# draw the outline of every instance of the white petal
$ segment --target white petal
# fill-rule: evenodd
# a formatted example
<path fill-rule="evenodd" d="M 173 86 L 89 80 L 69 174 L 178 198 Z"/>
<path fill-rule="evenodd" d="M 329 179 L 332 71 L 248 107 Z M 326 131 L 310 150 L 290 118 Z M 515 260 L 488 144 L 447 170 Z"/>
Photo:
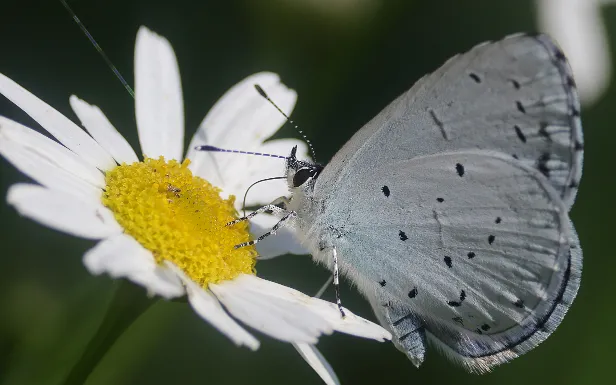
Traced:
<path fill-rule="evenodd" d="M 287 120 L 255 90 L 254 85 L 259 84 L 276 104 L 289 115 L 293 109 L 297 96 L 295 92 L 282 84 L 275 73 L 263 72 L 250 76 L 234 86 L 220 98 L 204 119 L 192 140 L 186 156 L 191 160 L 191 170 L 217 186 L 226 189 L 226 177 L 231 173 L 241 171 L 245 165 L 251 161 L 254 156 L 222 153 L 210 153 L 198 152 L 194 150 L 194 146 L 206 144 L 224 148 L 255 151 L 261 144 L 265 140 L 275 133 Z M 281 163 L 280 170 L 284 170 L 284 163 Z"/>
<path fill-rule="evenodd" d="M 125 234 L 118 234 L 99 242 L 96 246 L 85 253 L 83 260 L 85 266 L 92 274 L 97 275 L 107 273 L 114 278 L 125 277 L 144 287 L 150 292 L 166 298 L 178 297 L 185 294 L 184 287 L 176 274 L 167 267 L 156 264 L 151 252 L 144 248 L 133 238 Z"/>
<path fill-rule="evenodd" d="M 293 345 L 302 357 L 317 373 L 327 385 L 339 385 L 340 383 L 336 375 L 331 366 L 314 345 L 306 344 L 293 344 Z"/>
<path fill-rule="evenodd" d="M 4 157 L 19 170 L 36 181 L 51 189 L 63 192 L 79 198 L 87 202 L 98 203 L 102 194 L 102 190 L 88 183 L 51 163 L 40 154 L 27 149 L 9 141 L 0 139 L 0 154 Z"/>
<path fill-rule="evenodd" d="M 79 237 L 91 239 L 101 239 L 122 232 L 122 228 L 118 224 L 109 210 L 101 204 L 83 201 L 73 195 L 39 186 L 30 184 L 15 184 L 10 187 L 7 194 L 7 202 L 15 207 L 20 214 L 49 227 Z"/>
<path fill-rule="evenodd" d="M 391 333 L 377 324 L 362 318 L 354 314 L 344 307 L 345 316 L 343 319 L 336 304 L 313 297 L 311 300 L 311 307 L 314 312 L 319 314 L 330 323 L 334 330 L 364 338 L 373 339 L 378 341 L 391 340 Z"/>
<path fill-rule="evenodd" d="M 536 4 L 539 29 L 553 36 L 559 43 L 568 58 L 572 68 L 581 100 L 586 104 L 590 104 L 596 101 L 604 92 L 610 84 L 612 66 L 607 34 L 600 6 L 606 3 L 613 3 L 613 0 L 537 0 Z"/>
<path fill-rule="evenodd" d="M 142 26 L 138 31 L 135 50 L 135 107 L 137 124 L 142 153 L 150 157 L 164 156 L 168 160 L 172 159 L 181 160 L 184 140 L 184 117 L 182 93 L 178 64 L 173 49 L 167 40 Z"/>
<path fill-rule="evenodd" d="M 41 134 L 18 123 L 4 117 L 0 116 L 0 141 L 5 142 L 8 148 L 19 147 L 25 152 L 44 159 L 45 163 L 49 163 L 57 167 L 70 173 L 88 183 L 102 189 L 105 185 L 105 179 L 103 174 L 95 167 L 89 165 L 80 157 L 65 147 Z"/>
<path fill-rule="evenodd" d="M 293 289 L 249 275 L 243 274 L 232 280 L 209 285 L 210 289 L 224 305 L 233 316 L 250 326 L 272 337 L 285 341 L 299 343 L 316 343 L 319 335 L 333 332 L 330 324 L 308 306 L 311 298 Z"/>
<path fill-rule="evenodd" d="M 116 165 L 113 159 L 95 140 L 69 119 L 4 75 L 0 74 L 0 92 L 30 116 L 59 141 L 68 148 L 83 158 L 89 164 L 102 170 L 108 170 Z"/>
<path fill-rule="evenodd" d="M 236 195 L 237 199 L 235 205 L 237 209 L 241 210 L 243 197 L 250 185 L 259 180 L 271 177 L 284 176 L 286 163 L 284 159 L 261 156 L 253 156 L 234 154 L 227 154 L 231 156 L 244 157 L 241 159 L 237 159 L 236 170 L 227 170 L 224 175 L 225 180 L 224 193 Z M 246 196 L 246 207 L 267 204 L 279 197 L 288 195 L 289 191 L 286 179 L 280 179 L 258 183 L 249 190 Z M 298 146 L 297 158 L 303 160 L 309 160 L 307 153 L 307 144 L 295 139 L 279 139 L 266 142 L 254 151 L 258 152 L 288 156 L 294 146 Z"/>
<path fill-rule="evenodd" d="M 268 259 L 287 254 L 305 255 L 310 253 L 306 248 L 302 246 L 299 240 L 297 239 L 295 230 L 290 227 L 282 227 L 276 234 L 266 238 L 257 244 L 256 247 L 259 254 L 259 259 Z M 250 220 L 250 232 L 255 236 L 259 236 L 270 230 L 280 219 L 276 217 L 268 214 L 259 214 Z"/>
<path fill-rule="evenodd" d="M 104 114 L 97 106 L 89 104 L 72 94 L 69 100 L 73 110 L 83 125 L 90 134 L 120 165 L 122 163 L 131 164 L 139 161 L 133 149 L 123 136 L 117 131 Z"/>
<path fill-rule="evenodd" d="M 245 345 L 253 351 L 259 349 L 259 341 L 250 334 L 228 315 L 214 296 L 199 286 L 188 277 L 184 273 L 181 269 L 167 261 L 168 266 L 177 274 L 184 283 L 188 296 L 191 305 L 198 315 L 204 319 L 239 346 Z"/>
<path fill-rule="evenodd" d="M 294 289 L 250 275 L 243 274 L 232 280 L 210 285 L 209 287 L 234 317 L 262 332 L 271 336 L 289 342 L 314 344 L 319 334 L 330 334 L 332 330 L 380 341 L 391 339 L 391 334 L 380 326 L 355 315 L 347 309 L 344 309 L 346 317 L 342 318 L 339 310 L 335 304 L 316 298 L 310 297 Z"/>

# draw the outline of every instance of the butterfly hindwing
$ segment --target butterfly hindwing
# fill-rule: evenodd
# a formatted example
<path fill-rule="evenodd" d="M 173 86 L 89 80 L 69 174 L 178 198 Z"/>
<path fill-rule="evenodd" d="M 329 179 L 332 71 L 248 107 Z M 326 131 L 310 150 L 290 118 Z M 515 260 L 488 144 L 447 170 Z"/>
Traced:
<path fill-rule="evenodd" d="M 382 290 L 377 290 L 369 298 L 370 303 L 380 323 L 392 333 L 392 341 L 397 348 L 406 354 L 413 364 L 418 367 L 422 364 L 425 358 L 427 344 L 426 339 L 425 324 L 418 314 L 411 311 L 407 304 L 392 297 Z"/>
<path fill-rule="evenodd" d="M 415 318 L 422 321 L 426 334 L 454 358 L 476 371 L 485 371 L 526 351 L 539 343 L 557 326 L 576 293 L 581 272 L 581 256 L 571 259 L 570 248 L 577 245 L 577 237 L 568 217 L 567 210 L 558 193 L 540 172 L 503 154 L 473 150 L 425 156 L 398 162 L 397 167 L 381 168 L 357 181 L 360 188 L 348 192 L 346 205 L 326 214 L 335 234 L 325 233 L 337 250 L 341 267 L 369 298 L 379 297 L 379 291 L 396 300 Z M 384 314 L 390 314 L 392 309 L 383 309 Z M 396 309 L 396 316 L 404 311 Z"/>

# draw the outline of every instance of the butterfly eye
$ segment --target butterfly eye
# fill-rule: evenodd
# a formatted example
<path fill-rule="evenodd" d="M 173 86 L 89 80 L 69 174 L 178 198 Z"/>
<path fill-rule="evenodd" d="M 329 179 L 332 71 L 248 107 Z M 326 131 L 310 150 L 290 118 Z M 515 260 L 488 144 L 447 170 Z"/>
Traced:
<path fill-rule="evenodd" d="M 294 187 L 298 187 L 302 185 L 311 177 L 315 175 L 315 170 L 312 168 L 300 168 L 295 174 L 293 178 L 293 185 Z"/>

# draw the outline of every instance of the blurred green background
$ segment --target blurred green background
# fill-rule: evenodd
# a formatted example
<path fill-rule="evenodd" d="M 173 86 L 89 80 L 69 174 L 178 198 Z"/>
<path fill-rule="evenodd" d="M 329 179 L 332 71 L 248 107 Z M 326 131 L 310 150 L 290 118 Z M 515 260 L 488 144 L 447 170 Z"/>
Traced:
<path fill-rule="evenodd" d="M 284 83 L 298 91 L 299 99 L 293 115 L 314 142 L 321 159 L 329 159 L 354 132 L 425 73 L 434 70 L 449 57 L 484 41 L 519 31 L 537 31 L 533 1 L 381 0 L 164 1 L 74 0 L 69 3 L 131 85 L 134 42 L 138 26 L 145 25 L 169 39 L 177 53 L 182 77 L 186 112 L 187 141 L 214 101 L 233 84 L 254 72 L 267 70 L 279 73 Z M 598 102 L 582 111 L 586 146 L 584 176 L 572 214 L 585 255 L 582 285 L 578 297 L 561 326 L 546 342 L 522 357 L 483 376 L 467 374 L 431 349 L 424 365 L 418 370 L 392 346 L 338 334 L 322 338 L 318 346 L 333 366 L 343 384 L 395 383 L 400 384 L 614 384 L 616 294 L 614 234 L 616 186 L 614 182 L 616 93 L 613 83 Z M 50 230 L 20 217 L 3 202 L 0 206 L 0 384 L 59 384 L 97 328 L 116 285 L 107 276 L 93 277 L 83 267 L 80 256 L 94 244 Z M 203 321 L 186 304 L 160 301 L 139 319 L 113 347 L 86 384 L 319 384 L 320 379 L 289 345 L 259 335 L 262 345 L 257 353 L 237 347 Z M 67 102 L 71 93 L 99 106 L 137 149 L 133 102 L 58 1 L 0 0 L 0 70 L 69 117 L 75 118 Z M 329 275 L 306 256 L 288 256 L 258 264 L 259 275 L 312 294 Z M 346 283 L 341 290 L 345 306 L 368 318 L 374 319 L 368 304 Z M 0 163 L 0 196 L 4 197 L 10 184 L 27 179 L 1 158 Z M 6 100 L 0 97 L 0 114 L 32 126 L 32 120 Z M 601 12 L 612 42 L 616 39 L 616 6 Z M 277 136 L 294 138 L 298 134 L 286 126 Z"/>

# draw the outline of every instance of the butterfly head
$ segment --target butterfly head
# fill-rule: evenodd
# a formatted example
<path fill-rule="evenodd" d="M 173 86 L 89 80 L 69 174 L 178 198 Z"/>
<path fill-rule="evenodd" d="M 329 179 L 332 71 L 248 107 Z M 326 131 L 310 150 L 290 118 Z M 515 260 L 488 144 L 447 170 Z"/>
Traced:
<path fill-rule="evenodd" d="M 310 162 L 298 160 L 296 156 L 297 146 L 292 149 L 290 156 L 287 157 L 286 164 L 286 176 L 288 185 L 290 190 L 293 191 L 300 189 L 305 191 L 313 188 L 316 180 L 323 169 L 322 165 Z"/>

